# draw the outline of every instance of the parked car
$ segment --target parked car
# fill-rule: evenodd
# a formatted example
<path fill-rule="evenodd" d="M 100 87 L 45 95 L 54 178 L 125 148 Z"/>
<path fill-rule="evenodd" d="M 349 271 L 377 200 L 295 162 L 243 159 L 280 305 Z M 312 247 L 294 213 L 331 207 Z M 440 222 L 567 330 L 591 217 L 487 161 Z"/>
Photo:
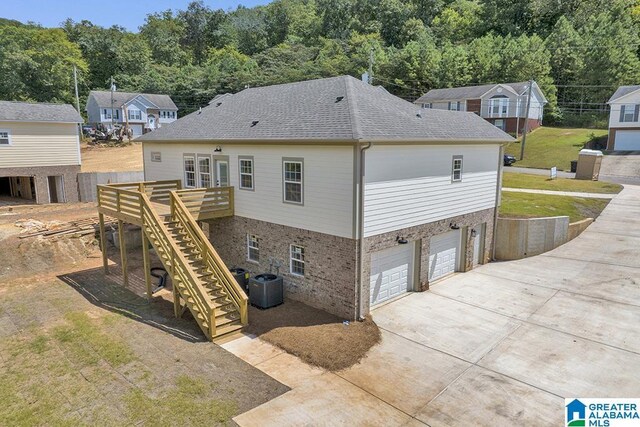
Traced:
<path fill-rule="evenodd" d="M 509 166 L 514 165 L 512 164 L 516 162 L 516 158 L 514 156 L 506 154 L 504 154 L 503 161 L 504 166 Z"/>

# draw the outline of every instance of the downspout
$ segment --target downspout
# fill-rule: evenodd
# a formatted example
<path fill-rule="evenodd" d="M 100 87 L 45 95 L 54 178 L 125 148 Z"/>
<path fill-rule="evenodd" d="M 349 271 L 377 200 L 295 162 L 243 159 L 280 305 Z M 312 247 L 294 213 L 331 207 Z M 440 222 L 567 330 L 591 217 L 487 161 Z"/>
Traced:
<path fill-rule="evenodd" d="M 494 214 L 493 225 L 492 242 L 492 246 L 491 250 L 492 252 L 491 259 L 495 261 L 496 247 L 496 243 L 497 227 L 499 212 L 499 208 L 501 204 L 501 195 L 502 181 L 504 161 L 504 145 L 500 145 L 499 152 L 498 167 L 497 176 L 495 205 Z"/>
<path fill-rule="evenodd" d="M 362 302 L 362 292 L 363 282 L 362 271 L 364 252 L 364 208 L 365 154 L 365 150 L 371 148 L 372 143 L 368 142 L 366 146 L 359 146 L 359 151 L 357 161 L 359 191 L 358 192 L 358 201 L 356 210 L 358 233 L 357 231 L 358 243 L 357 282 L 357 307 L 356 318 L 360 321 L 364 320 Z"/>

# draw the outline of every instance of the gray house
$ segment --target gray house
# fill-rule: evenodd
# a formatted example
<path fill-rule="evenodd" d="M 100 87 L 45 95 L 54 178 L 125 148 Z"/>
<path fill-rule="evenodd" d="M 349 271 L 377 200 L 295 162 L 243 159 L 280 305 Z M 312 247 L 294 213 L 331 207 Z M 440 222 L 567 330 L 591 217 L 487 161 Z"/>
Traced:
<path fill-rule="evenodd" d="M 87 100 L 86 109 L 89 123 L 94 125 L 101 124 L 108 128 L 114 125 L 127 124 L 132 130 L 135 137 L 159 128 L 164 124 L 174 122 L 177 118 L 178 108 L 168 95 L 156 94 L 102 91 L 91 91 Z"/>

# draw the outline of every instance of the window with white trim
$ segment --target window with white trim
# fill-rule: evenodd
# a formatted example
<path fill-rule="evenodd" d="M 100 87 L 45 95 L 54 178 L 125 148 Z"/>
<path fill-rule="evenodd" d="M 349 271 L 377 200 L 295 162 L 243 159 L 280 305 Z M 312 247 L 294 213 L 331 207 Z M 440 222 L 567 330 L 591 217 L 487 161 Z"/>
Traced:
<path fill-rule="evenodd" d="M 453 156 L 452 165 L 452 182 L 459 182 L 462 180 L 463 158 L 462 156 Z"/>
<path fill-rule="evenodd" d="M 103 109 L 103 119 L 112 119 L 112 110 L 110 109 Z"/>
<path fill-rule="evenodd" d="M 240 180 L 239 187 L 242 189 L 254 190 L 253 158 L 239 158 L 239 166 Z"/>
<path fill-rule="evenodd" d="M 453 102 L 449 102 L 448 105 L 448 109 L 452 111 L 461 111 L 461 103 L 460 101 L 457 101 Z"/>
<path fill-rule="evenodd" d="M 634 122 L 638 121 L 638 117 L 636 115 L 636 109 L 637 109 L 636 105 L 632 104 L 626 104 L 621 106 L 621 122 Z"/>
<path fill-rule="evenodd" d="M 0 145 L 10 145 L 11 143 L 11 135 L 10 130 L 6 129 L 0 129 Z"/>
<path fill-rule="evenodd" d="M 151 161 L 154 162 L 161 162 L 161 152 L 151 152 Z"/>
<path fill-rule="evenodd" d="M 283 160 L 283 181 L 284 201 L 290 203 L 303 204 L 303 162 L 300 160 Z"/>
<path fill-rule="evenodd" d="M 141 120 L 142 118 L 141 111 L 137 109 L 129 109 L 128 112 L 128 116 L 129 120 Z"/>
<path fill-rule="evenodd" d="M 211 187 L 211 159 L 208 157 L 198 157 L 198 164 L 199 186 L 202 188 L 207 188 Z"/>
<path fill-rule="evenodd" d="M 305 262 L 304 247 L 296 245 L 290 245 L 290 273 L 297 275 L 304 276 L 305 272 Z"/>
<path fill-rule="evenodd" d="M 259 238 L 255 235 L 247 234 L 247 260 L 259 262 Z"/>
<path fill-rule="evenodd" d="M 196 184 L 196 177 L 195 156 L 184 156 L 184 167 L 185 187 L 190 188 L 194 188 Z"/>
<path fill-rule="evenodd" d="M 432 104 L 430 103 L 423 103 L 421 108 L 428 109 L 432 108 Z"/>

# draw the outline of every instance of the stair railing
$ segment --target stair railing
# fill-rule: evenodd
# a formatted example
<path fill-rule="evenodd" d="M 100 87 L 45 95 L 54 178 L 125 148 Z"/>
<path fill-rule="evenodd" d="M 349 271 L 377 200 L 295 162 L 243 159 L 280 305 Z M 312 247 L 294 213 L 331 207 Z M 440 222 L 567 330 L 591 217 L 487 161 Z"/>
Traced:
<path fill-rule="evenodd" d="M 187 231 L 190 237 L 201 252 L 206 266 L 212 271 L 238 311 L 240 315 L 241 324 L 248 324 L 248 298 L 227 267 L 211 243 L 187 208 L 177 192 L 171 191 L 171 210 L 174 220 L 180 221 Z M 180 190 L 183 193 L 187 190 Z"/>

